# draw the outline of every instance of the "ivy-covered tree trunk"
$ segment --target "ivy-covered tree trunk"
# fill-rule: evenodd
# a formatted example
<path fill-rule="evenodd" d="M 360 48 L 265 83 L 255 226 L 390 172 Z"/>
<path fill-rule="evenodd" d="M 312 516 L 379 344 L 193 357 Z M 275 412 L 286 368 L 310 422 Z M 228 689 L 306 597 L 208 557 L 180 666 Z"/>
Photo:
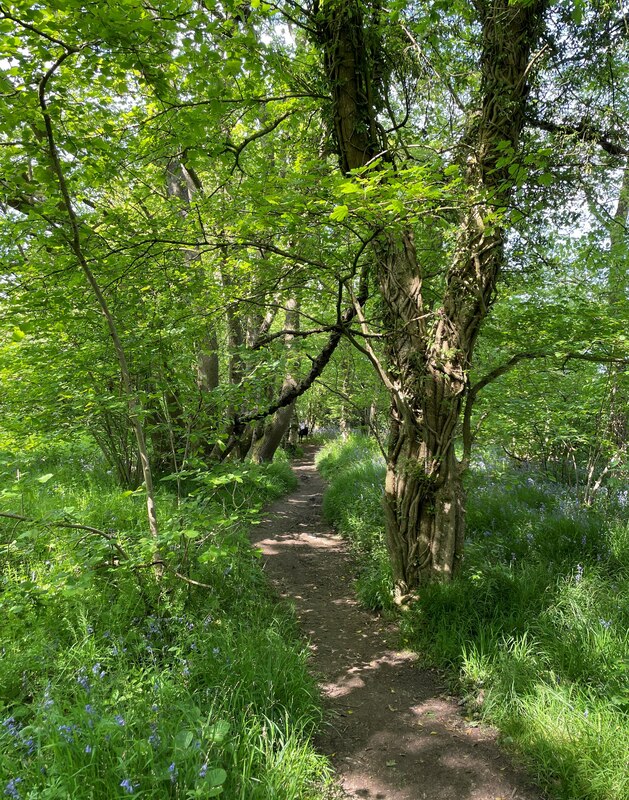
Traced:
<path fill-rule="evenodd" d="M 498 209 L 507 209 L 514 181 L 509 167 L 516 164 L 519 137 L 523 126 L 532 49 L 539 32 L 546 0 L 516 3 L 504 0 L 492 0 L 475 4 L 482 33 L 479 98 L 469 107 L 467 128 L 460 147 L 468 204 L 461 216 L 456 246 L 440 284 L 426 276 L 418 259 L 412 229 L 384 231 L 374 241 L 377 277 L 383 303 L 387 364 L 379 371 L 392 396 L 392 410 L 385 493 L 386 534 L 398 600 L 426 582 L 451 579 L 460 562 L 465 531 L 461 473 L 454 448 L 476 338 L 489 308 L 502 262 L 505 233 Z M 377 95 L 388 90 L 382 68 L 379 3 L 328 1 L 317 10 L 318 35 L 333 100 L 334 126 L 342 171 L 364 168 L 378 156 L 391 163 L 385 135 L 378 121 Z M 441 291 L 441 301 L 427 300 Z"/>

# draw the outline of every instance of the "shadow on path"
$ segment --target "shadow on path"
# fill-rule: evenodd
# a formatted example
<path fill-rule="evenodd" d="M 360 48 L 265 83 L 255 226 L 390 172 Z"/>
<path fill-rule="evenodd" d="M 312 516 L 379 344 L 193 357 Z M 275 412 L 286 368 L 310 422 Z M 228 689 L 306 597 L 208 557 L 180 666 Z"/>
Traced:
<path fill-rule="evenodd" d="M 303 630 L 310 641 L 312 671 L 318 678 L 325 701 L 327 723 L 317 743 L 320 750 L 330 757 L 347 798 L 378 800 L 538 800 L 541 796 L 496 745 L 494 731 L 467 724 L 454 700 L 445 696 L 433 673 L 418 668 L 415 654 L 397 649 L 398 634 L 394 626 L 360 608 L 353 594 L 354 565 L 344 541 L 327 526 L 321 515 L 321 501 L 325 486 L 314 467 L 314 447 L 309 446 L 303 459 L 293 465 L 301 484 L 297 491 L 271 506 L 251 539 L 263 553 L 266 572 L 281 595 L 294 604 Z"/>

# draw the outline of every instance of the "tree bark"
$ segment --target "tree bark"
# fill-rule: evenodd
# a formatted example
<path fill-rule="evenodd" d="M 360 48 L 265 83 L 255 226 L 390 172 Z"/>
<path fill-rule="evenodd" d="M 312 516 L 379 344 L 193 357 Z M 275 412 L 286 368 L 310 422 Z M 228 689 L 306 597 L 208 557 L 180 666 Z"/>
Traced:
<path fill-rule="evenodd" d="M 273 459 L 274 455 L 289 427 L 294 414 L 295 400 L 291 403 L 277 410 L 272 418 L 265 424 L 262 437 L 254 444 L 252 454 L 253 460 L 259 463 L 270 463 Z M 285 319 L 285 326 L 286 330 L 298 331 L 300 323 L 299 306 L 298 301 L 293 298 L 287 304 Z M 291 373 L 287 374 L 282 386 L 281 394 L 295 388 L 297 384 Z M 286 347 L 290 348 L 293 335 L 287 334 L 285 338 Z"/>
<path fill-rule="evenodd" d="M 610 260 L 608 276 L 609 305 L 611 310 L 621 319 L 625 316 L 626 298 L 628 277 L 626 243 L 625 243 L 627 223 L 629 216 L 629 159 L 625 164 L 620 191 L 610 231 Z M 623 381 L 626 377 L 626 368 L 615 366 L 610 368 L 610 417 L 609 426 L 611 439 L 618 455 L 627 452 L 629 433 L 629 403 Z"/>

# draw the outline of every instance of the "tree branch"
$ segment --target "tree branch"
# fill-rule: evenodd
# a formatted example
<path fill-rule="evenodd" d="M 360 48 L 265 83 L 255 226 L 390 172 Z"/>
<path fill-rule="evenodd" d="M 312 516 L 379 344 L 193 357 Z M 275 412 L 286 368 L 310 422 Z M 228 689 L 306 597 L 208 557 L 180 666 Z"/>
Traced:
<path fill-rule="evenodd" d="M 6 512 L 0 512 L 0 517 L 12 519 L 21 522 L 26 522 L 45 527 L 55 527 L 68 529 L 81 530 L 106 539 L 119 553 L 124 560 L 129 560 L 129 556 L 117 541 L 113 535 L 99 529 L 81 524 L 56 521 L 37 520 L 20 515 Z"/>
<path fill-rule="evenodd" d="M 473 437 L 471 431 L 471 417 L 473 406 L 480 391 L 486 386 L 501 376 L 512 370 L 515 366 L 523 360 L 544 357 L 548 354 L 540 352 L 523 352 L 515 355 L 505 363 L 491 371 L 482 378 L 468 390 L 464 412 L 463 421 L 463 455 L 461 461 L 461 468 L 464 472 L 469 466 L 473 441 Z"/>
<path fill-rule="evenodd" d="M 593 127 L 589 121 L 584 119 L 577 123 L 558 123 L 533 117 L 529 117 L 526 121 L 529 125 L 551 133 L 556 133 L 579 136 L 584 141 L 590 142 L 598 145 L 604 150 L 610 154 L 616 156 L 625 156 L 629 155 L 629 149 L 613 141 L 608 134 Z"/>

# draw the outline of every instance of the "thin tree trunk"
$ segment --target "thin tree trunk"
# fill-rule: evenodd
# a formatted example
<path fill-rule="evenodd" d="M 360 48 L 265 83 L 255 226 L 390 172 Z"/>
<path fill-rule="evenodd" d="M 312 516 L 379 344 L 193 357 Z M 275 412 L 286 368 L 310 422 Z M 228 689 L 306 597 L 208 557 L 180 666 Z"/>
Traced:
<path fill-rule="evenodd" d="M 610 258 L 608 278 L 609 305 L 612 313 L 617 309 L 620 319 L 624 318 L 625 312 L 628 275 L 628 264 L 626 238 L 627 222 L 629 218 L 629 163 L 626 162 L 617 204 L 610 231 Z M 629 435 L 629 399 L 622 380 L 626 378 L 626 368 L 615 366 L 610 369 L 610 417 L 609 428 L 612 441 L 618 453 L 626 452 Z"/>
<path fill-rule="evenodd" d="M 45 126 L 49 153 L 54 173 L 58 181 L 65 209 L 69 220 L 71 232 L 70 246 L 91 288 L 107 324 L 119 365 L 121 378 L 128 405 L 130 419 L 135 434 L 147 497 L 147 514 L 150 533 L 156 541 L 159 533 L 154 492 L 153 478 L 142 421 L 142 408 L 131 381 L 126 355 L 120 338 L 114 318 L 110 311 L 106 300 L 84 254 L 81 238 L 79 223 L 65 177 L 54 135 L 54 130 L 46 99 L 47 84 L 56 70 L 73 52 L 68 51 L 55 62 L 42 79 L 39 86 L 39 102 Z M 155 561 L 159 573 L 163 561 L 156 548 Z"/>
<path fill-rule="evenodd" d="M 295 400 L 288 405 L 278 409 L 272 418 L 266 422 L 262 436 L 254 445 L 252 452 L 252 459 L 259 463 L 270 463 L 273 459 L 274 455 L 289 427 L 294 414 Z M 286 310 L 285 321 L 286 330 L 293 330 L 298 331 L 300 323 L 299 302 L 293 298 L 288 301 Z M 294 388 L 297 384 L 292 375 L 288 374 L 283 382 L 281 394 Z M 290 334 L 284 336 L 286 346 L 289 350 L 294 337 Z"/>

